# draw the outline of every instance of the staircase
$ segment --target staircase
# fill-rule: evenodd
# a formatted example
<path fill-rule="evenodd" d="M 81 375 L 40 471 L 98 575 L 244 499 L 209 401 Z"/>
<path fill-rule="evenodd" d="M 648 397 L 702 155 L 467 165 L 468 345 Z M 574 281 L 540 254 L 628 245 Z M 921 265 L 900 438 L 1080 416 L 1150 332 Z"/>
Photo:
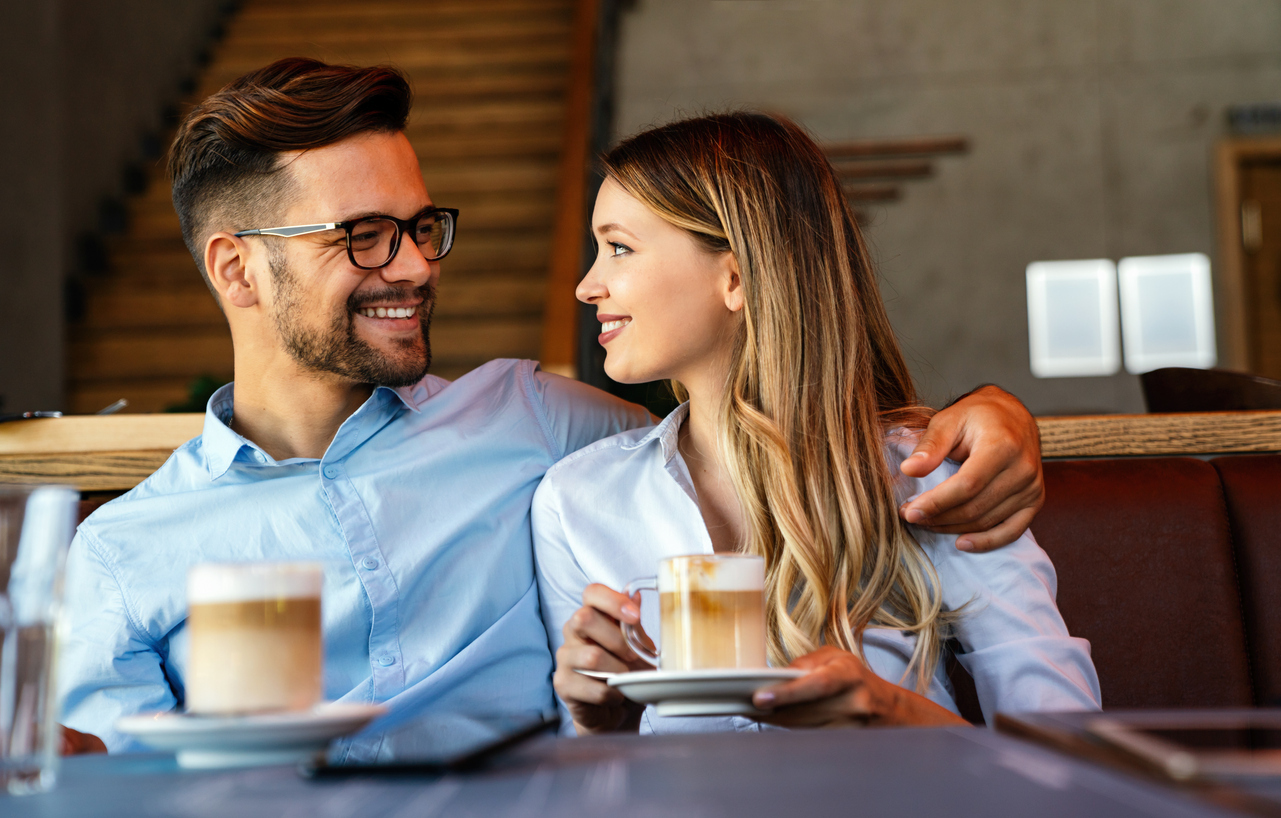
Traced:
<path fill-rule="evenodd" d="M 310 56 L 330 62 L 397 65 L 409 75 L 416 97 L 407 132 L 420 159 L 428 191 L 436 204 L 462 210 L 454 249 L 444 263 L 432 332 L 433 372 L 451 379 L 494 357 L 538 358 L 570 70 L 575 0 L 376 0 L 358 3 L 330 0 L 246 0 L 229 24 L 191 102 L 203 98 L 236 77 L 285 56 Z M 202 376 L 232 379 L 231 339 L 225 321 L 183 244 L 162 162 L 157 162 L 144 192 L 128 203 L 128 230 L 110 240 L 108 270 L 88 283 L 84 317 L 69 328 L 68 412 L 93 412 L 122 397 L 129 400 L 128 412 L 154 412 L 185 401 L 191 381 Z"/>

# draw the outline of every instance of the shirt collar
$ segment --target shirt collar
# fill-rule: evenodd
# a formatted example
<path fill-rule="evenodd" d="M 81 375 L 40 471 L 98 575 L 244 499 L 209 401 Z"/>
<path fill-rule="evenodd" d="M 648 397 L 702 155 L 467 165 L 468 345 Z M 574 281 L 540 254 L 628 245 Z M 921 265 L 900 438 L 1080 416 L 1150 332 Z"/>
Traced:
<path fill-rule="evenodd" d="M 673 410 L 667 417 L 642 438 L 634 443 L 620 446 L 622 450 L 635 450 L 647 445 L 656 440 L 660 443 L 665 464 L 670 462 L 678 450 L 679 431 L 689 413 L 689 405 L 687 400 Z"/>
<path fill-rule="evenodd" d="M 256 444 L 232 430 L 229 425 L 233 416 L 234 382 L 225 385 L 214 392 L 207 405 L 202 436 L 202 448 L 211 480 L 217 481 L 238 458 L 248 458 L 264 465 L 279 465 L 276 461 Z M 440 389 L 444 382 L 430 375 L 412 385 L 396 388 L 378 386 L 369 399 L 352 415 L 361 414 L 363 410 L 391 414 L 401 405 L 416 413 L 422 412 L 422 405 Z"/>

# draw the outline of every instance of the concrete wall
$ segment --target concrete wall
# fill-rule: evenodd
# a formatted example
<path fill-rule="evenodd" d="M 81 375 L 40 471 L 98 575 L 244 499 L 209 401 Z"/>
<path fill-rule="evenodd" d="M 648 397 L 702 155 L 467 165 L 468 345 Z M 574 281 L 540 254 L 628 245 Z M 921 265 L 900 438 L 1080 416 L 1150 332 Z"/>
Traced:
<path fill-rule="evenodd" d="M 683 115 L 738 105 L 780 112 L 796 118 L 823 140 L 962 133 L 972 140 L 969 155 L 938 159 L 936 178 L 904 185 L 905 199 L 878 209 L 869 233 L 884 280 L 883 292 L 923 392 L 935 404 L 984 382 L 996 382 L 1020 395 L 1036 413 L 1144 411 L 1137 378 L 1037 379 L 1029 373 L 1024 271 L 1030 261 L 1200 251 L 1214 256 L 1211 148 L 1225 130 L 1225 108 L 1232 103 L 1275 102 L 1281 95 L 1281 0 L 636 0 L 623 16 L 618 68 L 616 132 L 621 135 Z"/>
<path fill-rule="evenodd" d="M 77 237 L 96 228 L 102 199 L 120 195 L 125 165 L 142 159 L 140 137 L 159 128 L 163 105 L 178 100 L 180 82 L 195 69 L 197 55 L 223 11 L 224 0 L 42 0 L 34 3 L 7 0 L 0 37 L 0 111 L 4 112 L 0 138 L 0 173 L 4 193 L 0 201 L 0 411 L 61 408 L 63 386 L 64 280 L 78 271 Z"/>

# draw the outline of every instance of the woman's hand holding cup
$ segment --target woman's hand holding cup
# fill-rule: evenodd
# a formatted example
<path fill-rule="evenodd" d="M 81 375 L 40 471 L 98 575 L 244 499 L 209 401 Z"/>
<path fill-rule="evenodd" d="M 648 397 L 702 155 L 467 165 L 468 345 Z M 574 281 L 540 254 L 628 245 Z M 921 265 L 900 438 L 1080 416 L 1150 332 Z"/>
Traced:
<path fill-rule="evenodd" d="M 620 623 L 639 625 L 640 613 L 637 603 L 625 595 L 600 584 L 591 584 L 584 590 L 583 606 L 572 615 L 563 627 L 564 643 L 557 652 L 553 686 L 569 710 L 579 735 L 601 732 L 638 730 L 644 706 L 626 699 L 620 692 L 601 681 L 578 673 L 577 669 L 620 673 L 653 668 L 629 647 L 621 631 Z"/>
<path fill-rule="evenodd" d="M 756 717 L 761 721 L 786 727 L 814 727 L 858 724 L 886 726 L 918 725 L 923 726 L 968 725 L 964 719 L 921 695 L 880 678 L 857 655 L 831 646 L 825 646 L 794 661 L 790 668 L 808 671 L 805 676 L 758 691 L 753 698 L 753 704 L 768 714 Z"/>

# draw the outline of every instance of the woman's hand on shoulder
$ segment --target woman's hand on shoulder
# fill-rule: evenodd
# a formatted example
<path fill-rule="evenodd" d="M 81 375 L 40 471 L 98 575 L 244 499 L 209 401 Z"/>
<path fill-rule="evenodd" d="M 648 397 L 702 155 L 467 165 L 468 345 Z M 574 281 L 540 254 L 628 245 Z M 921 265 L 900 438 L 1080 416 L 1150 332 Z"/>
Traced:
<path fill-rule="evenodd" d="M 786 727 L 815 727 L 857 724 L 884 726 L 920 725 L 925 726 L 968 725 L 964 719 L 920 695 L 880 678 L 855 654 L 830 646 L 825 646 L 794 661 L 790 668 L 808 671 L 804 676 L 757 692 L 753 699 L 754 706 L 769 713 L 757 718 L 761 721 Z"/>
<path fill-rule="evenodd" d="M 1014 542 L 1026 530 L 1044 502 L 1039 429 L 1034 418 L 1016 397 L 992 385 L 979 388 L 935 415 L 901 468 L 905 475 L 919 478 L 929 474 L 948 457 L 961 462 L 958 472 L 904 506 L 900 511 L 905 520 L 943 534 L 959 534 L 956 547 L 965 551 L 985 552 Z"/>
<path fill-rule="evenodd" d="M 593 584 L 585 588 L 582 607 L 572 615 L 563 627 L 564 643 L 557 651 L 553 687 L 569 710 L 579 735 L 601 732 L 637 731 L 644 706 L 631 701 L 602 681 L 577 673 L 576 669 L 621 673 L 652 668 L 629 647 L 621 632 L 620 623 L 639 624 L 639 609 L 632 599 L 603 585 Z"/>

